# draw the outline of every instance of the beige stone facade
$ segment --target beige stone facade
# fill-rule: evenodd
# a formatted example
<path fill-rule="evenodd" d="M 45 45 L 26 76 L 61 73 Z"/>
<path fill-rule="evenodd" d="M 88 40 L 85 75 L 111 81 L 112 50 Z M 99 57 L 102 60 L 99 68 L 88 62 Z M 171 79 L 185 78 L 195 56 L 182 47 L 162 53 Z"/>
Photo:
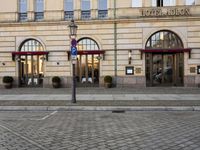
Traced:
<path fill-rule="evenodd" d="M 184 0 L 176 0 L 176 6 L 156 7 L 151 7 L 151 0 L 147 1 L 143 0 L 142 7 L 133 8 L 131 0 L 108 0 L 107 5 L 108 14 L 107 18 L 102 19 L 98 19 L 98 4 L 97 0 L 91 0 L 91 18 L 87 20 L 81 19 L 81 4 L 80 0 L 74 0 L 74 20 L 78 26 L 78 30 L 76 39 L 78 40 L 85 37 L 93 39 L 98 45 L 100 50 L 105 51 L 105 53 L 100 55 L 105 59 L 100 59 L 99 64 L 99 85 L 103 85 L 103 77 L 110 74 L 114 79 L 113 83 L 117 86 L 146 86 L 145 53 L 140 51 L 145 49 L 147 40 L 156 32 L 164 30 L 170 31 L 179 36 L 182 41 L 184 49 L 190 48 L 191 52 L 184 52 L 184 77 L 183 86 L 200 86 L 200 76 L 197 69 L 200 64 L 200 0 L 196 0 L 194 5 L 186 6 Z M 58 76 L 62 77 L 62 85 L 69 87 L 71 84 L 72 69 L 71 62 L 68 58 L 70 47 L 69 31 L 68 26 L 71 21 L 64 20 L 64 0 L 44 0 L 44 19 L 40 21 L 34 21 L 34 0 L 28 0 L 27 9 L 27 21 L 19 22 L 19 3 L 17 0 L 1 0 L 0 11 L 0 80 L 4 76 L 13 76 L 15 80 L 15 86 L 19 85 L 19 63 L 16 59 L 12 60 L 12 52 L 16 52 L 20 51 L 20 45 L 28 39 L 34 39 L 38 41 L 42 44 L 44 51 L 49 52 L 48 59 L 44 61 L 44 76 L 43 87 L 51 86 L 51 77 Z M 134 75 L 126 75 L 126 66 L 134 66 Z M 157 9 L 168 14 L 157 15 Z M 187 8 L 188 14 L 180 14 Z M 131 51 L 131 62 L 129 63 L 130 49 Z M 176 12 L 166 13 L 169 9 Z M 145 15 L 141 12 L 148 11 Z M 2 79 L 0 83 L 2 86 Z"/>

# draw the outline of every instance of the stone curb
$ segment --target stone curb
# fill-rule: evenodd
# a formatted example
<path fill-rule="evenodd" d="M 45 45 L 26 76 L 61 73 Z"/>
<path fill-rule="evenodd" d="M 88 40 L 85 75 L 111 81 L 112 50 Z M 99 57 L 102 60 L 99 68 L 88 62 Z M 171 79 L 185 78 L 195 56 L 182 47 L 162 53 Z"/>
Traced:
<path fill-rule="evenodd" d="M 144 107 L 137 106 L 139 107 L 128 107 L 116 106 L 118 107 L 112 106 L 103 107 L 99 106 L 1 106 L 0 109 L 0 111 L 114 111 L 118 110 L 118 111 L 122 110 L 127 111 L 200 111 L 200 106 L 181 106 L 179 107 L 175 106 L 171 107 L 157 106 L 152 107 L 148 106 Z"/>
<path fill-rule="evenodd" d="M 89 94 L 77 94 L 76 96 L 78 101 L 87 100 L 128 100 L 200 100 L 200 94 L 97 94 L 93 95 Z M 71 100 L 71 95 L 67 94 L 66 95 L 64 94 L 51 94 L 53 95 L 43 94 L 38 95 L 36 94 L 23 94 L 19 95 L 15 94 L 17 95 L 0 95 L 0 100 L 41 100 Z"/>

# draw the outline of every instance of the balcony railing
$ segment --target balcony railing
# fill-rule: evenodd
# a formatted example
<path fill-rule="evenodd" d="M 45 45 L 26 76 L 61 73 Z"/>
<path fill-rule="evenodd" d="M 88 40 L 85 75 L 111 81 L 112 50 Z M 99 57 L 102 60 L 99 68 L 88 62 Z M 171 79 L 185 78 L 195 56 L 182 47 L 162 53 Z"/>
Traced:
<path fill-rule="evenodd" d="M 19 13 L 19 21 L 27 21 L 27 13 Z"/>
<path fill-rule="evenodd" d="M 86 20 L 90 19 L 91 18 L 91 14 L 90 10 L 88 11 L 81 11 L 81 19 Z"/>
<path fill-rule="evenodd" d="M 98 10 L 98 18 L 101 19 L 106 19 L 108 16 L 108 11 L 106 10 Z"/>
<path fill-rule="evenodd" d="M 44 19 L 44 13 L 42 12 L 35 12 L 35 19 L 36 21 L 40 21 Z"/>
<path fill-rule="evenodd" d="M 74 12 L 72 11 L 65 11 L 64 14 L 64 20 L 70 20 L 74 19 Z"/>

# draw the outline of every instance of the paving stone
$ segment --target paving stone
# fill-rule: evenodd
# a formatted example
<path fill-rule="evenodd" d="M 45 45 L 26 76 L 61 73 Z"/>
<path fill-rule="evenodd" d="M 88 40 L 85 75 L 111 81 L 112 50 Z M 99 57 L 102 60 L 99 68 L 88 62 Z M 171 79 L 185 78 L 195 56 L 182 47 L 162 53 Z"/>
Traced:
<path fill-rule="evenodd" d="M 49 150 L 63 150 L 67 149 L 72 150 L 97 150 L 109 150 L 113 149 L 126 150 L 176 150 L 180 149 L 183 150 L 198 150 L 200 146 L 200 112 L 180 111 L 165 112 L 159 111 L 152 112 L 150 111 L 146 112 L 134 111 L 128 112 L 121 114 L 114 114 L 109 111 L 63 111 L 57 112 L 53 115 L 42 120 L 40 119 L 52 113 L 43 111 L 37 112 L 19 112 L 21 111 L 13 112 L 0 112 L 0 150 L 8 149 L 11 150 L 40 150 L 44 149 Z"/>

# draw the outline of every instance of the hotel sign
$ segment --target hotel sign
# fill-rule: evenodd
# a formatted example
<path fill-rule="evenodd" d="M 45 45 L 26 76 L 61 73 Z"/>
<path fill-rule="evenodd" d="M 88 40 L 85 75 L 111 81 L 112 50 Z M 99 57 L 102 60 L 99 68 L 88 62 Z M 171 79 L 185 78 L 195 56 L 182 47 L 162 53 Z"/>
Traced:
<path fill-rule="evenodd" d="M 190 10 L 189 8 L 154 8 L 150 9 L 142 9 L 141 12 L 142 17 L 160 17 L 175 16 L 189 16 L 191 15 Z"/>

